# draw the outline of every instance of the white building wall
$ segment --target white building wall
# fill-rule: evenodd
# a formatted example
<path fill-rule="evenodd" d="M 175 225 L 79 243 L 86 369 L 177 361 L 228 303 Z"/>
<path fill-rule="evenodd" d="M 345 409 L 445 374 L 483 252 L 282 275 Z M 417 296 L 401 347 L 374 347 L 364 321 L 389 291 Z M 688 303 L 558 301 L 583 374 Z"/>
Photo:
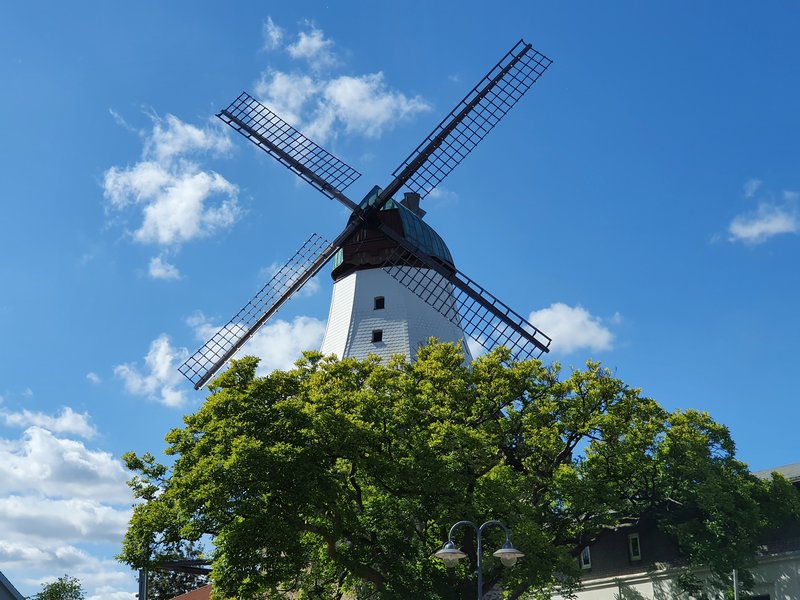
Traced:
<path fill-rule="evenodd" d="M 691 600 L 687 595 L 679 592 L 674 582 L 675 571 L 666 569 L 601 578 L 585 581 L 581 590 L 574 596 L 574 600 Z M 568 600 L 563 596 L 556 594 L 552 596 L 552 600 Z"/>
<path fill-rule="evenodd" d="M 689 596 L 679 591 L 675 583 L 676 571 L 668 568 L 649 571 L 588 580 L 584 582 L 584 586 L 575 596 L 575 600 L 692 600 Z M 753 595 L 769 595 L 770 600 L 800 600 L 800 552 L 789 552 L 780 554 L 759 557 L 757 566 L 753 570 L 755 582 Z M 724 600 L 726 590 L 707 590 L 714 593 L 718 600 Z M 553 600 L 567 600 L 562 595 L 552 595 Z M 697 573 L 702 578 L 707 574 Z"/>
<path fill-rule="evenodd" d="M 326 329 L 321 349 L 322 354 L 334 354 L 340 357 L 344 356 L 351 325 L 353 299 L 355 292 L 356 277 L 347 277 L 334 285 Z"/>
<path fill-rule="evenodd" d="M 761 559 L 755 573 L 755 579 L 754 594 L 769 594 L 771 600 L 795 600 L 800 599 L 800 553 L 793 552 L 782 555 L 778 555 Z"/>
<path fill-rule="evenodd" d="M 340 357 L 366 358 L 370 354 L 377 354 L 386 360 L 396 353 L 413 359 L 419 347 L 433 337 L 445 342 L 459 342 L 465 337 L 460 328 L 382 269 L 359 270 L 335 283 L 327 327 L 321 349 L 324 354 L 335 354 Z M 437 274 L 433 273 L 433 285 L 444 291 L 443 302 L 445 309 L 455 310 L 455 302 L 447 282 Z M 382 342 L 372 343 L 372 333 L 375 329 L 383 332 Z M 379 310 L 374 309 L 375 297 L 384 297 L 384 308 Z"/>

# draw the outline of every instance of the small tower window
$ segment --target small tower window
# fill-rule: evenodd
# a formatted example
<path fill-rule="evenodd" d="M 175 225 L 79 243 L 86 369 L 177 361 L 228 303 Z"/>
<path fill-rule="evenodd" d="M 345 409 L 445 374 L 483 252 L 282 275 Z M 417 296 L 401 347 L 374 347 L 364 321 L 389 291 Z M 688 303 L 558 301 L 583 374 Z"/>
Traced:
<path fill-rule="evenodd" d="M 385 298 L 382 296 L 376 296 L 374 299 L 374 310 L 381 310 L 385 308 Z"/>
<path fill-rule="evenodd" d="M 372 333 L 372 343 L 378 343 L 382 342 L 383 338 L 383 331 L 379 329 L 377 330 L 373 330 Z"/>
<path fill-rule="evenodd" d="M 628 535 L 629 557 L 631 561 L 637 561 L 641 560 L 641 552 L 639 534 L 637 533 L 633 533 Z"/>
<path fill-rule="evenodd" d="M 580 555 L 580 565 L 582 569 L 586 570 L 591 569 L 591 561 L 590 550 L 589 546 L 585 546 Z"/>

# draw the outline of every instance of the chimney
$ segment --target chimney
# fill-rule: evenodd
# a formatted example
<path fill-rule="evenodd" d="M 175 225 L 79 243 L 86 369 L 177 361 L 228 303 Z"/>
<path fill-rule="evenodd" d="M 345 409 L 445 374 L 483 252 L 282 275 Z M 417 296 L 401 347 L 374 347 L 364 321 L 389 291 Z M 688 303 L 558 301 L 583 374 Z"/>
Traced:
<path fill-rule="evenodd" d="M 426 213 L 427 212 L 420 208 L 420 198 L 419 194 L 412 192 L 407 192 L 404 194 L 404 198 L 401 202 L 402 205 L 420 218 L 423 218 Z"/>

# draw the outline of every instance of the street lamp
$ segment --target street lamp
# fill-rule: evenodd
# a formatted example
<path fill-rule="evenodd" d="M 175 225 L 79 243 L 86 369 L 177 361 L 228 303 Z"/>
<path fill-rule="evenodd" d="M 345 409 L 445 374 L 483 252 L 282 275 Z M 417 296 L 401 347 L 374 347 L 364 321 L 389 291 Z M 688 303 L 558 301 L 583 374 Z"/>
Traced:
<path fill-rule="evenodd" d="M 456 547 L 453 541 L 453 535 L 456 529 L 461 526 L 468 526 L 476 531 L 477 537 L 476 555 L 478 600 L 483 597 L 482 545 L 482 535 L 485 528 L 492 525 L 500 527 L 504 531 L 506 539 L 502 547 L 494 552 L 493 556 L 499 558 L 504 566 L 509 567 L 513 566 L 519 558 L 523 557 L 524 553 L 515 548 L 511 542 L 509 529 L 502 522 L 495 520 L 490 520 L 479 526 L 469 521 L 460 521 L 453 525 L 449 531 L 447 543 L 433 555 L 444 561 L 446 568 L 451 568 L 457 565 L 458 561 L 466 557 L 465 553 Z"/>

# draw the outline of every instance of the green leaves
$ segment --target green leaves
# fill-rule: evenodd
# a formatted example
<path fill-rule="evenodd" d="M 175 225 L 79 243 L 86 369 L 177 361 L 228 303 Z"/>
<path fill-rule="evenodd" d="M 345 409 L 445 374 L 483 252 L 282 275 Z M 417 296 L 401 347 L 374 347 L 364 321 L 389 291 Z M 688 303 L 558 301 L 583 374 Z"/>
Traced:
<path fill-rule="evenodd" d="M 37 595 L 33 596 L 33 600 L 83 600 L 85 597 L 82 587 L 81 582 L 76 578 L 65 575 L 52 582 L 47 584 L 42 584 L 42 589 Z"/>
<path fill-rule="evenodd" d="M 211 384 L 212 393 L 199 411 L 167 435 L 167 453 L 176 459 L 170 471 L 149 456 L 125 455 L 126 465 L 136 473 L 131 483 L 138 499 L 120 558 L 135 567 L 149 565 L 163 548 L 184 540 L 213 539 L 213 577 L 216 593 L 229 597 L 280 598 L 291 592 L 303 598 L 340 598 L 346 592 L 358 598 L 472 598 L 475 546 L 469 536 L 461 541 L 470 562 L 449 573 L 434 556 L 455 521 L 499 519 L 511 526 L 515 544 L 528 556 L 510 571 L 488 557 L 485 576 L 487 588 L 500 582 L 513 598 L 555 586 L 568 590 L 578 581 L 577 553 L 604 529 L 647 517 L 677 537 L 689 565 L 706 564 L 717 572 L 744 564 L 758 534 L 778 520 L 764 512 L 781 499 L 780 518 L 799 514 L 795 493 L 784 480 L 758 481 L 735 458 L 728 430 L 697 411 L 669 413 L 594 363 L 563 378 L 557 365 L 546 369 L 538 360 L 515 363 L 503 348 L 465 365 L 457 346 L 433 343 L 419 350 L 416 361 L 339 360 L 308 352 L 291 371 L 256 377 L 256 359 L 239 360 Z M 488 537 L 489 546 L 503 543 Z"/>

